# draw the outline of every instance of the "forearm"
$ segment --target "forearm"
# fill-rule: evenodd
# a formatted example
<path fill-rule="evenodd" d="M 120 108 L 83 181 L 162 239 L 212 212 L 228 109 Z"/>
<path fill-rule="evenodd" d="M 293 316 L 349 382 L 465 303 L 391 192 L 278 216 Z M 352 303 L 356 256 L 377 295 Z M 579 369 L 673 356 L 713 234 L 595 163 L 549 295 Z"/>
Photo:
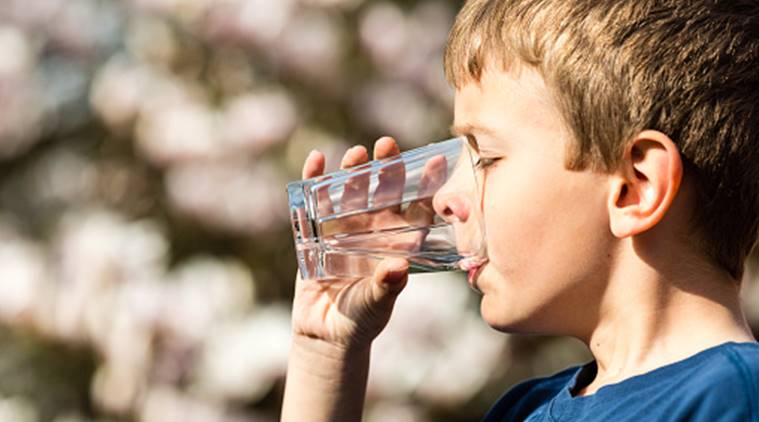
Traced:
<path fill-rule="evenodd" d="M 307 420 L 316 422 L 323 421 L 361 421 L 370 357 L 370 346 L 357 350 L 345 350 L 319 340 L 297 337 L 293 340 L 289 358 L 281 421 L 286 422 Z"/>

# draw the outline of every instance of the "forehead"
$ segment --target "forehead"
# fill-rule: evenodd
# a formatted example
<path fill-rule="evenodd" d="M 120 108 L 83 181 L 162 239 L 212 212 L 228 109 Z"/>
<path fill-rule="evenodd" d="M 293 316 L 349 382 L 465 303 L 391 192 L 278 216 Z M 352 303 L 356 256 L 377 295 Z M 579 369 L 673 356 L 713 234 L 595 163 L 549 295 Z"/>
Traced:
<path fill-rule="evenodd" d="M 542 77 L 535 71 L 527 67 L 520 67 L 519 69 L 504 71 L 485 70 L 479 81 L 468 82 L 455 92 L 454 120 L 453 131 L 460 134 L 470 133 L 477 128 L 483 131 L 516 131 L 523 127 L 555 127 L 562 124 L 560 115 Z"/>

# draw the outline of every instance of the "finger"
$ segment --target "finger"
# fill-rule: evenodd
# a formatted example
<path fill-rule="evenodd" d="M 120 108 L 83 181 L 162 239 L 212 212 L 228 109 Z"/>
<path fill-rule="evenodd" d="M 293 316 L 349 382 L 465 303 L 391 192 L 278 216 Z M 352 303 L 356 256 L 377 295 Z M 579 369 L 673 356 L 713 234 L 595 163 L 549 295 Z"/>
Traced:
<path fill-rule="evenodd" d="M 302 170 L 302 178 L 306 179 L 318 176 L 324 173 L 325 166 L 326 160 L 324 154 L 317 150 L 312 150 L 307 157 L 304 163 Z"/>
<path fill-rule="evenodd" d="M 323 153 L 317 150 L 312 150 L 306 158 L 302 171 L 302 175 L 303 179 L 306 179 L 323 175 L 326 163 L 326 159 Z M 329 215 L 333 213 L 333 208 L 331 200 L 329 196 L 328 186 L 323 186 L 325 187 L 318 188 L 316 193 L 318 213 L 323 216 Z"/>
<path fill-rule="evenodd" d="M 377 265 L 373 275 L 371 285 L 372 299 L 377 303 L 383 303 L 392 305 L 396 297 L 403 289 L 407 283 L 409 263 L 404 259 L 394 257 L 385 259 Z"/>
<path fill-rule="evenodd" d="M 368 197 L 368 191 L 370 180 L 370 174 L 366 172 L 350 178 L 345 184 L 341 200 L 341 212 L 345 212 L 358 209 L 363 209 L 367 207 Z M 361 146 L 356 146 L 346 151 L 341 163 L 341 168 L 345 169 L 359 165 L 369 161 L 368 153 L 365 147 Z"/>
<path fill-rule="evenodd" d="M 426 162 L 420 182 L 418 197 L 423 198 L 432 196 L 445 183 L 447 176 L 447 161 L 444 155 L 438 155 L 431 158 Z"/>
<path fill-rule="evenodd" d="M 399 162 L 386 166 L 379 171 L 377 188 L 375 192 L 374 203 L 377 208 L 394 205 L 394 212 L 400 211 L 400 204 L 402 200 L 405 182 L 405 165 L 400 160 Z M 383 137 L 376 142 L 374 148 L 374 159 L 382 159 L 399 155 L 401 151 L 394 139 L 389 137 Z"/>
<path fill-rule="evenodd" d="M 391 137 L 382 137 L 375 142 L 374 148 L 373 152 L 375 160 L 389 157 L 401 154 L 400 153 L 400 149 L 395 140 Z"/>
<path fill-rule="evenodd" d="M 342 159 L 340 167 L 342 169 L 346 169 L 357 165 L 362 164 L 368 160 L 368 153 L 365 147 L 360 145 L 358 145 L 350 148 L 346 151 Z"/>
<path fill-rule="evenodd" d="M 426 162 L 420 181 L 420 186 L 417 195 L 418 200 L 410 204 L 405 213 L 406 221 L 414 225 L 426 225 L 430 224 L 434 221 L 435 213 L 433 206 L 433 199 L 435 194 L 445 183 L 447 176 L 447 161 L 444 155 L 439 155 L 431 158 Z"/>

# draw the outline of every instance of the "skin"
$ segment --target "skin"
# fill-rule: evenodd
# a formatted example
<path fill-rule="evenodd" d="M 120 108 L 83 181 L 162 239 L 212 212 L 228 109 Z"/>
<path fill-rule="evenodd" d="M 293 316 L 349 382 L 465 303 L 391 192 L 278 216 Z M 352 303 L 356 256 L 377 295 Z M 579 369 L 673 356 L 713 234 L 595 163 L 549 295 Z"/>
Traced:
<path fill-rule="evenodd" d="M 508 72 L 488 68 L 479 79 L 456 90 L 454 132 L 468 136 L 484 160 L 480 167 L 482 190 L 479 203 L 444 194 L 434 199 L 437 214 L 465 224 L 467 216 L 478 210 L 484 220 L 489 261 L 478 272 L 474 282 L 482 294 L 480 313 L 489 325 L 504 332 L 568 335 L 584 341 L 598 362 L 597 378 L 575 395 L 591 395 L 602 387 L 686 358 L 707 348 L 729 341 L 754 342 L 741 308 L 739 284 L 694 247 L 692 228 L 687 224 L 695 195 L 689 182 L 683 175 L 683 164 L 675 143 L 665 134 L 652 130 L 641 131 L 627 146 L 620 167 L 609 173 L 566 170 L 564 163 L 571 137 L 540 75 L 523 66 Z M 338 281 L 325 286 L 297 279 L 293 317 L 294 337 L 282 413 L 284 420 L 360 420 L 368 370 L 371 343 L 389 319 L 395 299 L 405 285 L 407 264 L 401 260 L 384 261 L 371 278 Z M 325 156 L 314 151 L 304 163 L 304 178 L 323 173 Z M 385 137 L 375 144 L 374 158 L 398 154 L 397 144 Z M 368 161 L 368 153 L 359 146 L 345 153 L 343 168 Z"/>
<path fill-rule="evenodd" d="M 479 83 L 469 83 L 456 92 L 454 131 L 475 137 L 482 156 L 499 159 L 485 170 L 483 208 L 490 262 L 481 270 L 476 284 L 482 292 L 481 314 L 492 327 L 503 331 L 574 336 L 587 344 L 598 363 L 597 379 L 577 394 L 590 394 L 602 387 L 688 357 L 709 347 L 728 341 L 754 341 L 741 309 L 739 284 L 693 246 L 691 227 L 687 224 L 695 195 L 688 181 L 683 179 L 683 164 L 676 145 L 663 133 L 651 130 L 641 131 L 626 148 L 620 167 L 611 173 L 566 170 L 564 163 L 571 137 L 540 75 L 526 67 L 509 72 L 486 71 Z"/>
<path fill-rule="evenodd" d="M 352 280 L 332 280 L 328 283 L 297 278 L 293 308 L 293 338 L 289 360 L 281 421 L 360 421 L 361 417 L 368 373 L 371 343 L 388 322 L 395 300 L 407 283 L 408 263 L 401 259 L 387 259 L 378 265 L 372 277 Z M 323 174 L 326 160 L 321 152 L 312 151 L 303 166 L 303 179 Z M 368 151 L 359 145 L 348 150 L 342 159 L 341 168 L 348 168 L 368 161 Z M 372 156 L 376 159 L 397 155 L 400 151 L 395 141 L 390 138 L 382 138 L 376 142 Z"/>

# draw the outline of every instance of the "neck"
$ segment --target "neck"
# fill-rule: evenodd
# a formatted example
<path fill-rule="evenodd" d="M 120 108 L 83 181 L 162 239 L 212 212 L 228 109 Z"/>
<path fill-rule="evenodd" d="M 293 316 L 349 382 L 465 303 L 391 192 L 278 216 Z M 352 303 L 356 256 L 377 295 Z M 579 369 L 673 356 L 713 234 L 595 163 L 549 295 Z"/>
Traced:
<path fill-rule="evenodd" d="M 597 362 L 598 371 L 595 379 L 578 394 L 591 394 L 602 387 L 686 358 L 710 347 L 731 341 L 740 342 L 755 341 L 741 309 L 739 285 L 725 273 L 713 268 L 702 268 L 679 272 L 669 270 L 662 266 L 652 267 L 639 261 L 632 265 L 618 268 L 603 296 L 598 318 L 582 339 L 586 342 Z"/>

